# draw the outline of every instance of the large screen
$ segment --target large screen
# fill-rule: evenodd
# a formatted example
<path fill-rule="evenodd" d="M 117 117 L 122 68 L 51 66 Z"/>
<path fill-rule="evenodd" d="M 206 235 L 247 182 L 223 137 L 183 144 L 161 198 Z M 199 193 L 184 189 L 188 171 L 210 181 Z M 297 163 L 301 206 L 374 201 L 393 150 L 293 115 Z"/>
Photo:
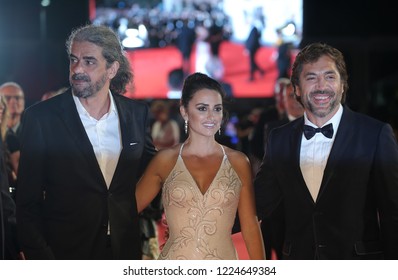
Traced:
<path fill-rule="evenodd" d="M 145 1 L 120 1 L 118 5 L 107 6 L 98 2 L 95 14 L 92 19 L 95 24 L 109 25 L 118 32 L 131 63 L 134 74 L 134 86 L 127 92 L 127 96 L 140 99 L 179 98 L 178 91 L 183 79 L 188 73 L 203 72 L 219 80 L 227 86 L 230 95 L 235 98 L 265 98 L 273 96 L 274 84 L 278 76 L 277 60 L 278 56 L 278 45 L 287 41 L 294 47 L 300 43 L 302 31 L 302 0 L 258 0 L 188 1 L 166 0 L 164 1 L 149 1 L 144 6 Z M 260 42 L 261 46 L 254 58 L 264 74 L 256 74 L 254 79 L 250 80 L 249 74 L 250 60 L 244 45 L 253 25 L 254 19 L 261 33 Z M 194 34 L 192 43 L 180 43 L 184 27 Z M 192 47 L 188 60 L 184 59 L 184 54 L 190 46 Z M 214 38 L 220 41 L 216 53 L 213 47 Z M 183 70 L 183 75 L 175 75 Z"/>

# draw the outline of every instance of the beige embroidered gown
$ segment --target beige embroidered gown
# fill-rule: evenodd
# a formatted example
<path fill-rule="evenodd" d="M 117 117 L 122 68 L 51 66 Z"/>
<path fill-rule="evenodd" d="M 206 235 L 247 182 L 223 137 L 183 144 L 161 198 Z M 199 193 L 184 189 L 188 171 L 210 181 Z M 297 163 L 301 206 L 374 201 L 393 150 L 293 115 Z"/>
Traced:
<path fill-rule="evenodd" d="M 169 259 L 188 259 L 193 260 L 212 259 L 231 260 L 238 258 L 231 236 L 231 232 L 237 210 L 241 186 L 241 182 L 237 174 L 231 165 L 222 146 L 224 156 L 219 169 L 216 175 L 206 193 L 202 194 L 185 165 L 181 156 L 182 144 L 176 164 L 164 183 L 162 193 L 162 199 L 166 218 L 169 229 L 169 237 L 159 257 L 160 260 Z"/>

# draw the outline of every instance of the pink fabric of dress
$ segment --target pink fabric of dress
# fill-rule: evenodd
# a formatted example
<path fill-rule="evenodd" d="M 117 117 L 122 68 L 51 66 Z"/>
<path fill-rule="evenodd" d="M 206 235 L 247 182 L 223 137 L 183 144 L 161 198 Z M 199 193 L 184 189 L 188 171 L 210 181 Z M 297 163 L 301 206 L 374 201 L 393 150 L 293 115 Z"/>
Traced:
<path fill-rule="evenodd" d="M 229 161 L 222 146 L 224 157 L 217 173 L 206 193 L 202 194 L 194 180 L 185 165 L 181 156 L 182 146 L 176 164 L 163 185 L 162 196 L 163 204 L 167 221 L 169 228 L 169 237 L 159 257 L 160 260 L 173 259 L 202 260 L 211 259 L 232 260 L 238 258 L 231 236 L 231 230 L 235 219 L 242 185 L 238 176 Z"/>

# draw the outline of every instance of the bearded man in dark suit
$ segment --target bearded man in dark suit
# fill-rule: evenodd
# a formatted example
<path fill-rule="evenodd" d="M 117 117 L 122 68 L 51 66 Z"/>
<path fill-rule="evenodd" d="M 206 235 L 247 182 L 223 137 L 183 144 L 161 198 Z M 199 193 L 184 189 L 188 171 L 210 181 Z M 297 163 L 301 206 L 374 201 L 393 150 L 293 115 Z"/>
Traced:
<path fill-rule="evenodd" d="M 296 96 L 305 109 L 304 116 L 272 131 L 269 136 L 263 161 L 254 181 L 258 215 L 268 215 L 283 201 L 283 216 L 285 223 L 283 259 L 398 259 L 398 145 L 390 125 L 351 110 L 343 104 L 348 87 L 346 67 L 342 52 L 326 44 L 314 43 L 303 48 L 297 56 L 293 66 L 291 79 Z"/>
<path fill-rule="evenodd" d="M 70 73 L 69 77 L 71 89 L 64 93 L 30 107 L 24 113 L 17 197 L 17 226 L 22 249 L 27 259 L 141 259 L 141 246 L 135 197 L 135 185 L 148 163 L 156 152 L 149 133 L 149 113 L 147 105 L 122 96 L 132 79 L 130 65 L 122 49 L 119 38 L 112 30 L 104 26 L 87 25 L 73 31 L 67 41 L 67 51 L 70 62 Z"/>

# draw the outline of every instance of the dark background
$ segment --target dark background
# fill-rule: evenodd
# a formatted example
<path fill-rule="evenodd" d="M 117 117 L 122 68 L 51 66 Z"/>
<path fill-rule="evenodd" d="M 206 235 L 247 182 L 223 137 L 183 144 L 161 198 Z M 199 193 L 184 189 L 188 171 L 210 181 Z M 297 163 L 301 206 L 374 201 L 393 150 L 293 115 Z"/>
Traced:
<path fill-rule="evenodd" d="M 323 41 L 336 47 L 344 53 L 348 67 L 350 87 L 347 98 L 347 102 L 352 109 L 366 113 L 391 123 L 395 126 L 397 121 L 398 84 L 398 16 L 391 6 L 393 2 L 371 0 L 361 1 L 337 0 L 331 1 L 309 0 L 303 0 L 303 38 L 302 45 L 315 41 Z M 68 85 L 68 61 L 65 49 L 65 40 L 72 29 L 89 22 L 89 0 L 52 0 L 50 6 L 43 10 L 40 5 L 41 0 L 0 0 L 0 83 L 11 80 L 18 82 L 24 88 L 28 105 L 37 101 L 44 92 Z"/>
<path fill-rule="evenodd" d="M 89 22 L 89 15 L 88 0 L 52 0 L 50 6 L 44 9 L 40 5 L 41 0 L 0 0 L 0 83 L 11 80 L 20 84 L 24 90 L 27 104 L 33 103 L 41 98 L 42 94 L 49 90 L 54 90 L 68 84 L 69 61 L 66 53 L 65 42 L 72 29 Z M 42 20 L 44 15 L 46 19 Z"/>

